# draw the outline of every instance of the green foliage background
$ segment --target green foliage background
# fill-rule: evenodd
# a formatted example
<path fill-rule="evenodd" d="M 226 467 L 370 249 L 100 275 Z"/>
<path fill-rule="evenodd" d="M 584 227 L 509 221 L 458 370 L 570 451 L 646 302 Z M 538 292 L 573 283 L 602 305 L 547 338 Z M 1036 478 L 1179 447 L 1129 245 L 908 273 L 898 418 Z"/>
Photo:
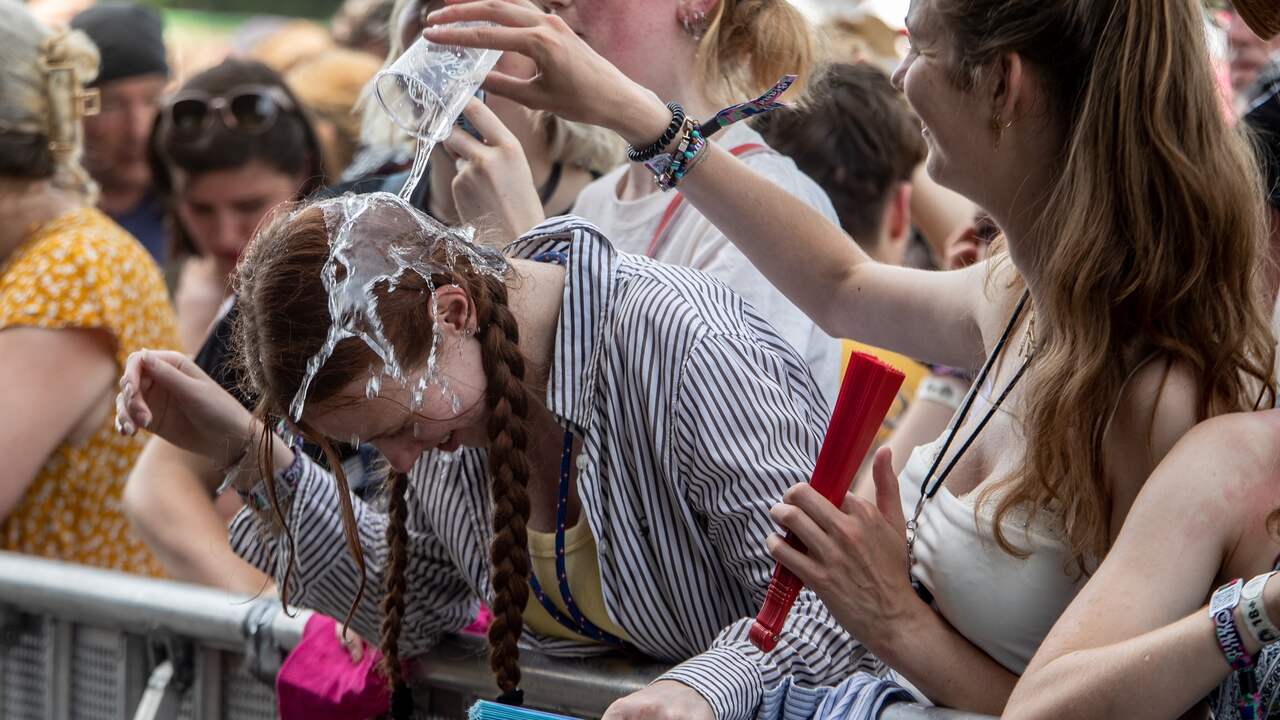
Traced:
<path fill-rule="evenodd" d="M 144 0 L 149 4 L 163 9 L 176 10 L 187 10 L 244 16 L 253 15 L 273 15 L 302 17 L 327 20 L 341 3 L 341 0 Z"/>

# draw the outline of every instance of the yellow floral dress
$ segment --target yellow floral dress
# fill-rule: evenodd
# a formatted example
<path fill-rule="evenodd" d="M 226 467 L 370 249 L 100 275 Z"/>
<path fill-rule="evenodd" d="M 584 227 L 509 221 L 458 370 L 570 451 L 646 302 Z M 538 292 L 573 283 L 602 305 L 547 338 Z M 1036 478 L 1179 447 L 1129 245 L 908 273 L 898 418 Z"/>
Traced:
<path fill-rule="evenodd" d="M 19 326 L 52 329 L 99 329 L 112 334 L 117 362 L 121 369 L 130 353 L 141 348 L 173 349 L 178 347 L 176 324 L 160 271 L 137 240 L 94 208 L 71 211 L 38 228 L 0 267 L 0 330 Z M 48 459 L 11 514 L 0 525 L 0 547 L 4 549 L 148 575 L 163 575 L 160 565 L 130 529 L 121 507 L 124 484 L 146 440 L 142 433 L 132 439 L 119 436 L 114 429 L 114 413 L 108 413 L 86 441 L 62 443 Z"/>

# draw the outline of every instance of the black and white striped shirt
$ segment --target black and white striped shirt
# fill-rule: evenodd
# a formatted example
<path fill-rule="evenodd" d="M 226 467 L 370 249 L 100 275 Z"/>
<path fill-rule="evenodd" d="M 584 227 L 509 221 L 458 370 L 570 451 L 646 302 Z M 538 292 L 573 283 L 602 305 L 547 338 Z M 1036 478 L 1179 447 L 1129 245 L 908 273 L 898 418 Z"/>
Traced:
<path fill-rule="evenodd" d="M 546 402 L 553 415 L 582 439 L 578 483 L 584 515 L 597 544 L 604 599 L 610 615 L 639 650 L 657 659 L 682 663 L 664 677 L 692 686 L 710 702 L 718 718 L 750 718 L 765 691 L 789 675 L 800 684 L 833 684 L 872 662 L 811 592 L 801 593 L 777 649 L 765 655 L 747 641 L 747 631 L 764 597 L 773 566 L 764 538 L 775 529 L 766 510 L 792 485 L 810 478 L 829 410 L 804 361 L 749 306 L 722 283 L 698 272 L 616 252 L 596 229 L 575 217 L 548 220 L 508 248 L 509 255 L 528 258 L 549 251 L 567 252 L 566 281 Z M 451 456 L 425 454 L 411 474 L 407 613 L 401 651 L 408 655 L 426 651 L 441 634 L 465 627 L 489 589 L 487 551 L 491 535 L 485 451 L 467 448 Z M 285 515 L 298 549 L 293 602 L 341 617 L 347 614 L 360 573 L 346 550 L 335 483 L 310 465 Z M 354 502 L 372 590 L 355 613 L 353 627 L 365 637 L 376 637 L 380 614 L 377 603 L 385 559 L 385 517 L 369 505 Z M 288 548 L 265 537 L 255 517 L 243 512 L 232 525 L 232 545 L 248 560 L 282 582 Z M 596 654 L 605 648 L 527 633 L 524 641 L 543 652 L 564 655 Z"/>

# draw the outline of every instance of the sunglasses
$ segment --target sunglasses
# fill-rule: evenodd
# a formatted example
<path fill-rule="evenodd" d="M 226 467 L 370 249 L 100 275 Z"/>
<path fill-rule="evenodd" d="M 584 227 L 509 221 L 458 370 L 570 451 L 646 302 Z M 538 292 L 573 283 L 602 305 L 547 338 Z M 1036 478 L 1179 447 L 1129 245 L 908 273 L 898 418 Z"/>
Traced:
<path fill-rule="evenodd" d="M 169 101 L 164 110 L 164 117 L 173 136 L 180 140 L 195 140 L 208 132 L 217 116 L 228 130 L 253 135 L 264 133 L 274 125 L 281 112 L 294 111 L 295 105 L 283 88 L 270 86 L 241 86 L 233 89 L 222 95 L 215 96 L 200 92 L 182 92 Z"/>

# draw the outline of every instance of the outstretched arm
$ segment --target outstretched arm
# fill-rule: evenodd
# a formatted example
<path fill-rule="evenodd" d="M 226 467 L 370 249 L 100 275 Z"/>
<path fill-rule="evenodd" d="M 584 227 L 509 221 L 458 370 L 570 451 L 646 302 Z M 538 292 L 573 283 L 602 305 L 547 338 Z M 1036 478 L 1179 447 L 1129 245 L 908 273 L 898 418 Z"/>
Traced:
<path fill-rule="evenodd" d="M 931 273 L 881 265 L 871 260 L 851 239 L 812 208 L 758 174 L 728 152 L 713 146 L 702 164 L 680 186 L 685 196 L 746 254 L 767 278 L 832 336 L 850 337 L 905 354 L 963 367 L 977 366 L 986 353 L 982 337 L 985 266 L 947 273 Z M 662 100 L 621 73 L 587 46 L 559 17 L 544 13 L 527 0 L 449 0 L 449 6 L 431 15 L 426 37 L 437 42 L 515 52 L 532 58 L 540 70 L 531 80 L 493 72 L 484 85 L 492 92 L 566 118 L 609 128 L 634 145 L 644 146 L 661 136 L 671 117 Z M 486 21 L 494 25 L 458 28 L 444 25 L 462 21 Z"/>

